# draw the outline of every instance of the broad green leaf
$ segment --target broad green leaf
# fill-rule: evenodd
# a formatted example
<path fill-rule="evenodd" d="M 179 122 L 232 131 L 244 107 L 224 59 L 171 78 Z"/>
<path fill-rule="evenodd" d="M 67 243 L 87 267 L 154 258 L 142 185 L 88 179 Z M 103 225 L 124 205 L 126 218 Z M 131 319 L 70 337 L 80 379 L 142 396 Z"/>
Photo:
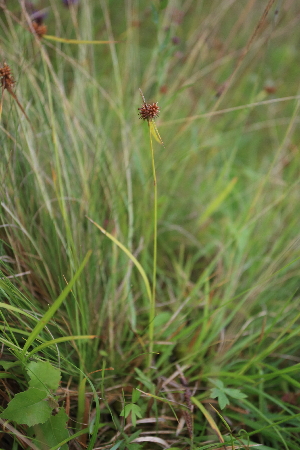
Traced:
<path fill-rule="evenodd" d="M 47 450 L 63 441 L 69 437 L 69 433 L 66 427 L 68 419 L 68 417 L 64 409 L 62 407 L 55 416 L 52 415 L 44 424 L 36 425 L 34 429 L 39 446 L 43 450 Z M 67 450 L 69 445 L 65 444 L 60 447 L 61 450 Z"/>
<path fill-rule="evenodd" d="M 126 405 L 125 406 L 122 411 L 121 410 L 120 416 L 124 416 L 126 418 L 128 417 L 131 412 L 131 417 L 132 423 L 135 428 L 136 424 L 136 417 L 142 418 L 141 410 L 139 406 L 131 403 Z"/>
<path fill-rule="evenodd" d="M 130 403 L 130 404 L 125 405 L 123 409 L 120 414 L 120 416 L 125 416 L 123 417 L 127 418 L 131 411 L 133 404 Z"/>
<path fill-rule="evenodd" d="M 211 388 L 211 392 L 210 397 L 212 398 L 216 398 L 218 397 L 220 392 L 222 392 L 217 388 L 213 388 L 212 390 Z"/>
<path fill-rule="evenodd" d="M 224 387 L 224 383 L 220 380 L 216 379 L 217 380 L 209 378 L 209 380 L 212 384 L 216 385 L 221 391 Z"/>
<path fill-rule="evenodd" d="M 142 418 L 141 410 L 139 406 L 134 404 L 132 404 L 131 413 L 131 417 L 133 426 L 135 427 L 136 425 L 136 417 L 141 418 Z"/>
<path fill-rule="evenodd" d="M 218 398 L 219 405 L 221 409 L 224 409 L 226 405 L 230 403 L 227 396 L 226 395 L 223 390 L 217 388 L 213 388 L 211 391 L 211 397 L 214 398 Z"/>
<path fill-rule="evenodd" d="M 230 403 L 228 398 L 224 392 L 220 391 L 219 390 L 218 400 L 220 408 L 223 409 Z"/>
<path fill-rule="evenodd" d="M 247 395 L 241 392 L 239 389 L 225 388 L 224 391 L 226 394 L 234 398 L 238 399 L 242 399 L 247 398 Z"/>
<path fill-rule="evenodd" d="M 29 426 L 32 426 L 37 424 L 46 422 L 51 415 L 51 409 L 48 403 L 45 399 L 47 396 L 47 392 L 34 388 L 29 388 L 27 391 L 16 394 L 7 407 L 0 415 L 1 418 L 9 420 L 13 420 L 19 424 L 25 424 Z"/>
<path fill-rule="evenodd" d="M 47 391 L 50 389 L 56 391 L 59 385 L 60 380 L 61 376 L 60 370 L 54 367 L 48 362 L 38 361 L 40 362 L 31 362 L 27 365 L 26 369 L 28 374 L 30 378 L 29 385 L 30 387 L 39 389 Z"/>
<path fill-rule="evenodd" d="M 62 445 L 63 445 L 68 442 L 77 438 L 78 437 L 88 433 L 89 432 L 89 428 L 88 427 L 81 430 L 78 432 L 73 434 L 59 443 L 60 444 L 57 444 L 52 447 L 51 446 L 51 450 L 61 450 Z M 91 448 L 93 448 L 92 446 Z"/>

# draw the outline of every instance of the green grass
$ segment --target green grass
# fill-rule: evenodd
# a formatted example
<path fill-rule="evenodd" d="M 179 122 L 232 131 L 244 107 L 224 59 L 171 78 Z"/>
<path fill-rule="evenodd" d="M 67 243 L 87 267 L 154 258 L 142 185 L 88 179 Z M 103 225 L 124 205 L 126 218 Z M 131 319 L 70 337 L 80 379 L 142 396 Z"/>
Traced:
<path fill-rule="evenodd" d="M 4 411 L 10 399 L 31 387 L 28 372 L 30 361 L 48 361 L 61 373 L 61 383 L 56 392 L 50 390 L 46 401 L 67 412 L 69 441 L 62 449 L 106 448 L 135 450 L 152 448 L 209 449 L 249 448 L 298 450 L 300 445 L 299 398 L 299 267 L 299 87 L 298 52 L 300 42 L 298 1 L 131 1 L 81 1 L 78 7 L 67 9 L 58 2 L 50 2 L 46 34 L 69 39 L 109 40 L 109 45 L 69 44 L 32 36 L 20 4 L 1 3 L 1 61 L 7 61 L 17 82 L 14 91 L 30 120 L 30 124 L 8 91 L 4 91 L 0 128 L 1 167 L 1 251 L 2 273 L 0 281 L 2 380 L 1 407 Z M 59 448 L 64 438 L 44 447 L 39 442 L 42 431 L 10 420 L 0 440 L 2 449 Z M 139 87 L 149 102 L 157 102 L 162 112 L 156 123 L 166 148 L 152 140 L 157 181 L 157 222 L 154 212 L 156 194 L 153 185 L 153 164 L 148 125 L 137 117 L 141 101 Z M 248 397 L 228 397 L 230 404 L 222 410 L 211 390 L 218 379 L 226 389 L 235 389 Z M 261 22 L 265 9 L 272 4 L 265 20 Z M 191 393 L 182 383 L 185 376 Z M 189 400 L 194 406 L 192 416 L 189 409 Z M 155 248 L 157 225 L 157 258 Z"/>

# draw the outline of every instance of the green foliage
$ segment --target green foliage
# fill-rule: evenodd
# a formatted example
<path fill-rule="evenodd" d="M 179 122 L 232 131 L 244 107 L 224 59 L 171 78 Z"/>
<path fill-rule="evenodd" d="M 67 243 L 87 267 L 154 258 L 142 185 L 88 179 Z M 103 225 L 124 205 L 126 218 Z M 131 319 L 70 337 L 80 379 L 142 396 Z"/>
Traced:
<path fill-rule="evenodd" d="M 48 361 L 44 362 L 39 361 L 37 362 L 32 361 L 26 366 L 26 370 L 30 378 L 29 386 L 48 392 L 50 390 L 54 391 L 58 388 L 61 376 L 60 370 L 52 366 Z"/>
<path fill-rule="evenodd" d="M 133 443 L 132 441 L 138 437 L 140 435 L 141 431 L 141 430 L 138 431 L 129 436 L 126 436 L 126 434 L 124 439 L 117 442 L 110 450 L 118 450 L 116 449 L 125 450 L 139 450 L 143 447 L 141 445 L 137 443 Z"/>
<path fill-rule="evenodd" d="M 223 409 L 228 405 L 230 404 L 230 401 L 228 397 L 231 397 L 235 399 L 243 399 L 247 398 L 247 395 L 243 393 L 238 389 L 226 388 L 224 387 L 224 383 L 220 380 L 216 380 L 210 379 L 210 382 L 216 385 L 216 388 L 212 388 L 211 391 L 210 396 L 213 398 L 218 398 L 219 405 L 221 409 Z"/>
<path fill-rule="evenodd" d="M 125 405 L 123 409 L 120 414 L 120 416 L 124 416 L 126 419 L 131 413 L 131 421 L 133 426 L 135 427 L 137 418 L 141 418 L 142 416 L 140 407 L 138 405 L 131 403 L 126 405 Z"/>
<path fill-rule="evenodd" d="M 54 446 L 58 444 L 69 437 L 68 429 L 67 431 L 66 426 L 68 417 L 64 409 L 60 408 L 58 412 L 55 416 L 52 415 L 46 423 L 39 425 L 34 427 L 35 434 L 40 446 L 42 450 L 47 450 Z M 67 450 L 69 445 L 65 444 L 60 447 L 63 450 Z"/>
<path fill-rule="evenodd" d="M 51 414 L 51 408 L 48 402 L 44 401 L 47 396 L 47 392 L 34 388 L 29 388 L 29 389 L 14 396 L 5 410 L 0 415 L 3 418 L 7 420 L 11 420 L 19 424 L 24 424 L 31 426 L 41 423 L 45 423 L 49 418 Z"/>
<path fill-rule="evenodd" d="M 49 361 L 32 361 L 24 366 L 24 370 L 28 375 L 28 389 L 15 395 L 6 408 L 0 415 L 0 417 L 14 422 L 18 424 L 25 424 L 32 428 L 38 441 L 39 448 L 42 450 L 47 450 L 58 444 L 69 436 L 66 426 L 68 420 L 68 416 L 63 408 L 59 408 L 55 398 L 55 391 L 58 389 L 61 377 L 60 370 L 52 366 Z M 19 366 L 9 366 L 13 376 L 14 368 L 19 369 Z M 52 415 L 54 407 L 56 411 L 56 415 Z M 61 449 L 67 449 L 66 443 Z"/>
<path fill-rule="evenodd" d="M 135 389 L 133 389 L 132 394 L 132 403 L 126 404 L 120 414 L 121 417 L 122 415 L 125 419 L 126 418 L 131 414 L 131 421 L 133 426 L 135 427 L 137 418 L 142 418 L 141 408 L 137 405 L 135 404 L 138 400 L 140 397 L 141 393 Z"/>

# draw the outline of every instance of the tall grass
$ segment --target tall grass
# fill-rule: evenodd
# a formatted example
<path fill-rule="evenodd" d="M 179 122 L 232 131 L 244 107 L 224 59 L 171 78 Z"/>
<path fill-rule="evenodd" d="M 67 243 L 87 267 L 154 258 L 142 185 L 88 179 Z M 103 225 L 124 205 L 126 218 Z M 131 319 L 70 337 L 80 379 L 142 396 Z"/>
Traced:
<path fill-rule="evenodd" d="M 5 92 L 1 122 L 1 259 L 3 263 L 1 285 L 3 348 L 3 358 L 11 357 L 4 339 L 19 346 L 73 278 L 89 249 L 93 253 L 73 289 L 38 339 L 93 335 L 98 338 L 60 343 L 37 354 L 63 370 L 62 387 L 76 391 L 71 402 L 69 427 L 75 430 L 78 407 L 93 440 L 70 443 L 75 448 L 110 448 L 119 442 L 131 449 L 149 448 L 145 437 L 155 437 L 152 446 L 219 448 L 216 442 L 231 434 L 209 403 L 220 411 L 217 400 L 211 399 L 212 380 L 221 380 L 225 387 L 235 388 L 248 395 L 247 399 L 234 399 L 221 414 L 230 427 L 236 448 L 247 448 L 247 439 L 273 449 L 299 449 L 299 342 L 299 162 L 298 153 L 299 127 L 298 33 L 299 2 L 223 1 L 109 2 L 102 0 L 82 3 L 68 10 L 57 2 L 50 2 L 47 34 L 71 39 L 111 41 L 105 45 L 69 44 L 38 38 L 30 33 L 21 5 L 1 4 L 1 59 L 9 64 L 17 81 L 15 92 L 30 120 L 29 124 L 14 100 Z M 153 273 L 153 238 L 153 177 L 147 127 L 138 120 L 139 86 L 148 100 L 158 101 L 162 113 L 157 121 L 166 149 L 153 142 L 157 182 L 157 261 L 154 276 L 156 306 L 149 315 L 149 296 L 142 275 L 123 250 L 104 235 L 87 217 L 121 243 L 139 263 L 150 280 Z M 130 402 L 132 387 L 145 392 L 136 402 L 143 413 L 136 429 L 144 432 L 134 444 L 128 441 L 130 418 L 120 417 L 124 401 Z M 194 441 L 182 426 L 179 403 L 186 404 L 180 371 L 184 373 L 191 389 L 195 386 Z M 93 430 L 93 421 L 98 411 L 84 382 L 86 375 L 99 393 L 102 427 Z M 151 335 L 153 339 L 154 370 L 147 372 Z M 36 339 L 30 350 L 42 344 Z M 113 366 L 114 371 L 98 371 Z M 265 18 L 264 10 L 273 4 Z M 205 413 L 196 407 L 200 401 Z"/>

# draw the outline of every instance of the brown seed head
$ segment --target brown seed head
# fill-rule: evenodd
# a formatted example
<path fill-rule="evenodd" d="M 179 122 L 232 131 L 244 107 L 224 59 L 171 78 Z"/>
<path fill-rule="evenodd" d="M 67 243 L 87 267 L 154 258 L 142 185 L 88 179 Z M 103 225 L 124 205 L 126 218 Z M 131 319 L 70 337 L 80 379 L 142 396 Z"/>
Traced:
<path fill-rule="evenodd" d="M 15 81 L 12 76 L 10 67 L 4 62 L 3 66 L 0 70 L 1 87 L 2 87 L 5 89 L 11 89 L 15 83 Z"/>
<path fill-rule="evenodd" d="M 140 119 L 147 120 L 151 120 L 159 116 L 160 109 L 159 108 L 157 104 L 157 102 L 152 104 L 144 102 L 144 103 L 141 108 L 138 108 L 140 117 Z"/>
<path fill-rule="evenodd" d="M 40 25 L 38 22 L 34 21 L 32 22 L 32 26 L 36 35 L 40 38 L 42 38 L 47 32 L 47 26 L 42 23 Z"/>

